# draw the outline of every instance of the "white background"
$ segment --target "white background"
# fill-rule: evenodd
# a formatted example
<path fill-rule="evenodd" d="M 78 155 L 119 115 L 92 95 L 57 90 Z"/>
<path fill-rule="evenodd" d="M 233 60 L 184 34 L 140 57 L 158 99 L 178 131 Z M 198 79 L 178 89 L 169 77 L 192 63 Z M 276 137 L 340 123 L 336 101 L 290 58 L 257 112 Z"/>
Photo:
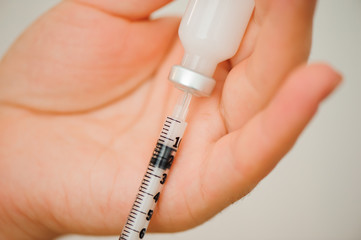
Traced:
<path fill-rule="evenodd" d="M 300 138 L 294 149 L 288 154 L 270 175 L 261 182 L 251 194 L 231 206 L 203 225 L 183 233 L 171 234 L 148 234 L 146 238 L 151 240 L 160 239 L 244 239 L 281 240 L 285 239 L 338 240 L 361 239 L 361 105 L 361 4 L 361 0 L 321 0 L 316 11 L 314 34 L 314 42 L 310 61 L 325 61 L 330 63 L 343 73 L 345 80 L 342 86 L 321 107 L 316 117 Z M 2 56 L 8 47 L 23 30 L 27 26 L 42 13 L 58 2 L 58 0 L 0 0 L 0 56 Z M 57 240 L 84 240 L 117 239 L 117 237 L 92 237 L 68 236 Z M 183 12 L 186 1 L 176 0 L 166 12 Z"/>

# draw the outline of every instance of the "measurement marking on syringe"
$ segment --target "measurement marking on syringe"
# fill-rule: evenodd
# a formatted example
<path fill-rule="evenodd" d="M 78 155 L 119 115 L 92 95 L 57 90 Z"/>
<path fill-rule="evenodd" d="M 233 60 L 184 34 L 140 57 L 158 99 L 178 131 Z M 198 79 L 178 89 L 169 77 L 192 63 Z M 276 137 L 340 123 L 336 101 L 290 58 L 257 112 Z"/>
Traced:
<path fill-rule="evenodd" d="M 147 172 L 147 174 L 151 175 L 158 178 L 162 178 L 161 177 L 155 174 L 154 174 Z"/>
<path fill-rule="evenodd" d="M 134 213 L 132 210 L 130 215 L 132 215 L 133 217 L 136 217 L 137 213 Z M 133 215 L 132 214 L 133 214 Z"/>
<path fill-rule="evenodd" d="M 164 136 L 160 136 L 168 140 L 173 142 L 174 140 L 170 138 Z"/>
<path fill-rule="evenodd" d="M 152 166 L 150 166 L 146 169 L 149 170 L 150 172 L 154 172 L 154 167 Z"/>
<path fill-rule="evenodd" d="M 167 117 L 167 118 L 172 120 L 178 123 L 182 123 L 178 120 L 174 119 L 170 117 Z"/>
<path fill-rule="evenodd" d="M 129 229 L 130 230 L 137 231 L 131 228 L 126 225 L 125 228 Z"/>
<path fill-rule="evenodd" d="M 134 204 L 132 205 L 138 208 L 140 208 L 140 206 L 136 204 Z"/>
<path fill-rule="evenodd" d="M 137 209 L 133 209 L 136 211 L 145 215 L 146 215 L 146 213 Z"/>
<path fill-rule="evenodd" d="M 153 197 L 154 195 L 149 193 L 142 190 L 139 190 L 142 192 L 146 194 L 148 194 L 148 195 Z"/>
<path fill-rule="evenodd" d="M 127 226 L 124 227 L 135 232 L 139 233 L 140 232 L 132 228 L 130 228 Z"/>

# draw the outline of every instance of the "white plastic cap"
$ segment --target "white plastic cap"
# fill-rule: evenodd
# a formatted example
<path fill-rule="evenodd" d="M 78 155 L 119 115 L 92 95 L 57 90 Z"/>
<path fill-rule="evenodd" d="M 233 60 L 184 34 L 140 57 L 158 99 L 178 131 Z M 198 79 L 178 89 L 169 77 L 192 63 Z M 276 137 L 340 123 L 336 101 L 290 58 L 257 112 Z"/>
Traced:
<path fill-rule="evenodd" d="M 174 65 L 169 75 L 169 80 L 173 82 L 178 89 L 189 92 L 196 96 L 210 96 L 213 90 L 216 83 L 214 79 L 186 68 L 179 65 Z"/>

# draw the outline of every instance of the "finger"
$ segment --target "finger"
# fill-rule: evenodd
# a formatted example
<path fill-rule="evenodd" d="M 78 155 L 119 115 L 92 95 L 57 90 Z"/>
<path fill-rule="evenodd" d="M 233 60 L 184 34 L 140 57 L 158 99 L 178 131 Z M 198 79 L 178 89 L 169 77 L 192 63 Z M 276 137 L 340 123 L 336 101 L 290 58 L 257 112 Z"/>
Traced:
<path fill-rule="evenodd" d="M 115 15 L 122 16 L 133 20 L 136 19 L 140 19 L 148 17 L 152 12 L 170 2 L 172 0 L 145 0 L 147 1 L 141 0 L 72 0 L 75 2 L 88 5 L 109 13 Z"/>
<path fill-rule="evenodd" d="M 42 17 L 25 32 L 12 47 L 0 64 L 0 101 L 15 104 L 42 111 L 69 112 L 84 111 L 104 105 L 126 94 L 151 76 L 169 49 L 176 35 L 178 20 L 173 18 L 158 19 L 150 21 L 131 22 L 70 1 L 66 1 L 60 4 Z"/>
<path fill-rule="evenodd" d="M 250 60 L 249 69 L 250 79 L 253 80 L 255 87 L 259 87 L 259 89 L 264 89 L 264 83 L 271 81 L 266 79 L 284 79 L 285 75 L 295 66 L 303 62 L 307 59 L 309 53 L 311 41 L 312 27 L 314 9 L 316 1 L 312 0 L 305 1 L 303 0 L 275 0 L 270 3 L 266 0 L 268 7 L 268 11 L 265 11 L 261 30 L 255 51 Z M 263 7 L 264 1 L 259 1 L 257 7 Z"/>
<path fill-rule="evenodd" d="M 222 208 L 245 195 L 264 177 L 268 174 L 279 161 L 287 152 L 295 142 L 297 138 L 314 115 L 321 101 L 337 86 L 340 81 L 341 77 L 329 67 L 321 64 L 318 64 L 307 67 L 303 67 L 295 72 L 287 81 L 269 105 L 269 106 L 253 118 L 244 128 L 229 134 L 216 143 L 212 156 L 204 169 L 204 173 L 202 178 L 204 196 L 208 196 L 210 201 L 216 201 L 214 204 Z"/>
<path fill-rule="evenodd" d="M 239 48 L 236 53 L 230 60 L 231 66 L 233 67 L 237 65 L 239 63 L 246 59 L 251 55 L 254 50 L 255 45 L 258 34 L 261 26 L 256 22 L 254 12 L 249 22 L 243 38 Z"/>
<path fill-rule="evenodd" d="M 275 0 L 271 1 L 256 1 L 255 21 L 260 23 L 260 29 L 257 35 L 257 41 L 253 52 L 250 58 L 234 67 L 226 82 L 222 98 L 223 110 L 229 131 L 240 128 L 244 123 L 266 105 L 280 85 L 287 74 L 296 66 L 306 61 L 310 49 L 312 22 L 315 1 L 294 0 L 290 1 L 282 0 Z"/>

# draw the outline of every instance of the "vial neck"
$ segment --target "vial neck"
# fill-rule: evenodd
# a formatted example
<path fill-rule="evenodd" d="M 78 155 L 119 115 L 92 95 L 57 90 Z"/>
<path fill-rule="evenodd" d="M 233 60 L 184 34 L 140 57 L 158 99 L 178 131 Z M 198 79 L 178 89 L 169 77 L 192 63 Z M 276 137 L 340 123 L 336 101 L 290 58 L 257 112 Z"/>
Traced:
<path fill-rule="evenodd" d="M 181 64 L 184 67 L 204 75 L 208 77 L 212 77 L 214 73 L 217 66 L 218 62 L 217 62 L 213 60 L 208 57 L 204 57 L 194 54 L 185 53 Z"/>

